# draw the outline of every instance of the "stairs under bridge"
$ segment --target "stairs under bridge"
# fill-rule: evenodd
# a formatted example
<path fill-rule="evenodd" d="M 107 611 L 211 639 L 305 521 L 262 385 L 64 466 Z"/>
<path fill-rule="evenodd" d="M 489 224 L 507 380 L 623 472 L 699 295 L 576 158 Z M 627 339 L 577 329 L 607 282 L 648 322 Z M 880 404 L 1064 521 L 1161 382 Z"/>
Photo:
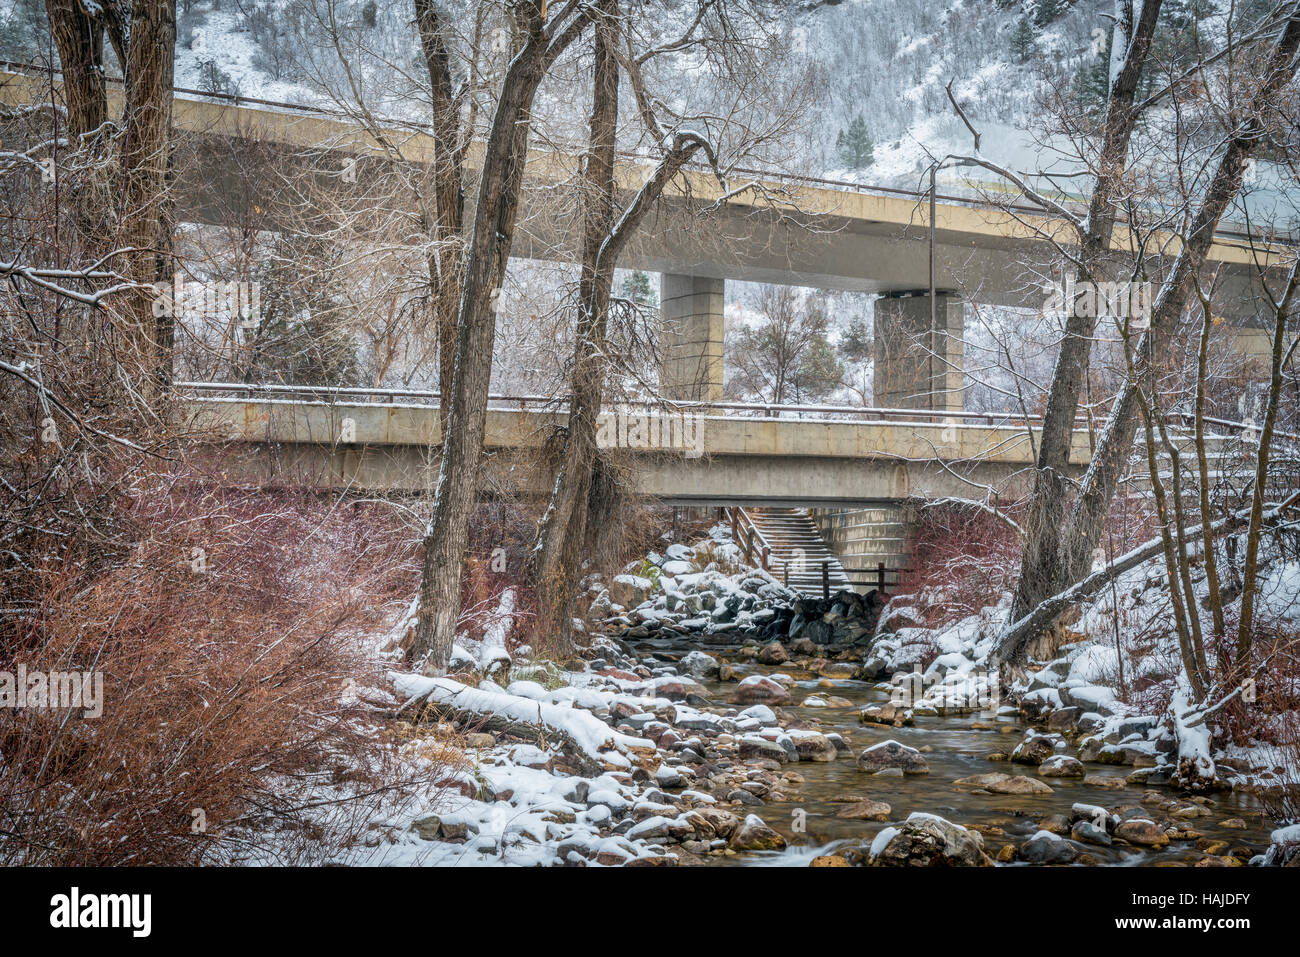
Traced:
<path fill-rule="evenodd" d="M 730 523 L 733 537 L 752 565 L 759 565 L 803 594 L 816 596 L 846 588 L 862 594 L 874 589 L 884 592 L 895 589 L 909 568 L 911 556 L 905 507 L 900 504 L 865 508 L 837 508 L 759 507 L 722 509 L 724 519 Z"/>
<path fill-rule="evenodd" d="M 827 545 L 808 511 L 801 508 L 732 508 L 723 510 L 732 527 L 733 539 L 742 550 L 750 563 L 764 568 L 791 588 L 803 594 L 818 596 L 852 588 L 853 584 L 836 554 Z"/>

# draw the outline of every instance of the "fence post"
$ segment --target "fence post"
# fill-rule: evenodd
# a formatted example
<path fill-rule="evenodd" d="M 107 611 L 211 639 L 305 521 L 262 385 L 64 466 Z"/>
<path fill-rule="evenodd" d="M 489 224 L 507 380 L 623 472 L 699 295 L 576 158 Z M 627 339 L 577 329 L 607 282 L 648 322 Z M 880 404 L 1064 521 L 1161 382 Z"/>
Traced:
<path fill-rule="evenodd" d="M 822 580 L 822 596 L 824 600 L 828 600 L 830 596 L 829 560 L 823 560 L 821 564 Z"/>
<path fill-rule="evenodd" d="M 877 588 L 880 593 L 883 594 L 885 590 L 885 577 L 886 571 L 884 562 L 879 562 L 877 569 Z"/>

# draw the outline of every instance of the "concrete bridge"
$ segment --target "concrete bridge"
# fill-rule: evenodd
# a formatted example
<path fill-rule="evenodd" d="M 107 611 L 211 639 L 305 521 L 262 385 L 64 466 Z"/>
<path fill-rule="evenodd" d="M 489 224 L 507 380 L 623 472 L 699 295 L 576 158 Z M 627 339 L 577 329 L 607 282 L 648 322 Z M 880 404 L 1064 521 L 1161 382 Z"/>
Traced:
<path fill-rule="evenodd" d="M 598 439 L 603 447 L 619 450 L 634 462 L 641 493 L 673 505 L 866 506 L 896 503 L 907 498 L 971 497 L 973 483 L 995 486 L 1013 496 L 1024 489 L 1033 460 L 1030 433 L 1037 426 L 995 415 L 956 413 L 942 417 L 915 411 L 685 402 L 672 406 L 617 407 L 602 414 Z M 223 446 L 232 479 L 269 484 L 294 480 L 331 488 L 402 493 L 428 491 L 436 477 L 440 432 L 435 395 L 402 390 L 318 390 L 289 386 L 252 387 L 218 383 L 182 383 L 184 421 L 211 444 Z M 547 439 L 567 418 L 553 399 L 495 397 L 488 407 L 484 488 L 526 497 L 549 494 L 553 478 L 535 463 Z M 1085 465 L 1089 455 L 1087 435 L 1076 433 L 1074 459 Z"/>
<path fill-rule="evenodd" d="M 909 505 L 918 500 L 984 497 L 983 486 L 995 489 L 1003 502 L 1019 498 L 1030 487 L 1038 421 L 998 414 L 954 412 L 941 415 L 917 410 L 683 402 L 610 408 L 600 418 L 598 441 L 632 466 L 641 495 L 675 506 L 750 506 L 804 510 L 855 586 L 873 587 L 883 565 L 891 585 L 909 561 Z M 428 493 L 436 480 L 441 439 L 436 395 L 427 391 L 178 382 L 181 418 L 212 451 L 218 471 L 232 483 L 265 486 L 304 485 L 337 491 L 387 495 Z M 540 461 L 544 445 L 566 417 L 552 398 L 495 396 L 490 400 L 480 490 L 484 496 L 540 500 L 550 493 L 554 476 Z M 1071 459 L 1081 471 L 1090 460 L 1089 434 L 1081 428 L 1074 433 Z M 1214 421 L 1208 449 L 1215 456 L 1241 424 Z M 1175 430 L 1176 442 L 1190 442 L 1186 432 Z"/>
<path fill-rule="evenodd" d="M 965 301 L 1043 309 L 1043 278 L 1060 273 L 1060 254 L 1049 239 L 1068 241 L 1068 226 L 1033 209 L 952 196 L 935 198 L 933 301 L 931 295 L 929 194 L 749 171 L 734 171 L 730 187 L 753 186 L 725 197 L 710 171 L 688 167 L 619 261 L 622 267 L 661 272 L 662 354 L 660 393 L 670 399 L 715 401 L 721 397 L 725 280 L 734 279 L 880 293 L 875 310 L 875 405 L 956 412 L 962 405 L 962 327 Z M 295 105 L 178 91 L 173 116 L 178 135 L 176 201 L 181 220 L 275 230 L 308 201 L 302 183 L 361 191 L 374 186 L 393 161 L 426 168 L 434 155 L 432 140 L 418 125 L 395 126 L 385 143 L 341 115 Z M 533 150 L 513 255 L 574 263 L 580 244 L 581 220 L 570 193 L 579 157 L 560 152 Z M 1209 256 L 1216 273 L 1215 309 L 1237 327 L 1236 348 L 1251 354 L 1262 351 L 1267 338 L 1251 327 L 1259 301 L 1256 264 L 1277 265 L 1287 249 L 1252 239 L 1244 230 L 1225 223 Z M 47 100 L 50 85 L 45 75 L 0 71 L 0 102 L 27 103 Z M 645 180 L 646 162 L 629 156 L 618 166 L 619 187 L 625 198 Z M 1115 249 L 1129 249 L 1135 238 L 1122 226 L 1114 237 Z M 474 143 L 467 161 L 471 172 L 480 168 L 482 143 Z M 1165 237 L 1161 245 L 1170 255 L 1179 247 L 1175 237 Z M 121 89 L 109 87 L 119 105 Z"/>

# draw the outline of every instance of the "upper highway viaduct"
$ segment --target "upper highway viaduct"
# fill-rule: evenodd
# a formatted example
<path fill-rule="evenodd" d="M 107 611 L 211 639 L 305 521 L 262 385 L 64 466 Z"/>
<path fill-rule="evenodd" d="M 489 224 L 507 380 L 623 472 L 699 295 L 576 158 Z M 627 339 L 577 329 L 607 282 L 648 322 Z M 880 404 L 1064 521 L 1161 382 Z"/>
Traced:
<path fill-rule="evenodd" d="M 962 407 L 962 326 L 965 301 L 1044 310 L 1044 278 L 1060 273 L 1060 255 L 1052 240 L 1069 243 L 1070 227 L 1033 209 L 951 196 L 935 197 L 934 274 L 931 286 L 929 194 L 754 172 L 735 172 L 726 198 L 711 170 L 685 169 L 620 259 L 619 266 L 660 272 L 664 337 L 659 391 L 667 398 L 715 401 L 721 397 L 725 280 L 732 279 L 879 293 L 875 308 L 876 363 L 874 405 L 947 411 Z M 306 171 L 337 184 L 348 169 L 362 182 L 385 162 L 427 165 L 434 155 L 432 138 L 415 124 L 402 127 L 383 139 L 347 118 L 320 109 L 179 91 L 173 106 L 178 140 L 176 199 L 179 219 L 206 224 L 259 223 L 275 229 L 279 212 L 303 201 L 291 170 Z M 576 155 L 533 150 L 512 255 L 522 258 L 577 262 L 581 224 L 575 203 L 546 201 L 575 180 Z M 1224 223 L 1208 258 L 1216 274 L 1214 308 L 1238 327 L 1237 349 L 1260 352 L 1264 337 L 1250 326 L 1257 313 L 1259 265 L 1276 265 L 1287 250 Z M 51 87 L 47 74 L 0 72 L 0 103 L 30 103 L 48 99 Z M 626 194 L 641 185 L 649 168 L 644 161 L 625 157 L 617 171 L 619 188 Z M 1112 242 L 1118 251 L 1131 248 L 1135 237 L 1121 225 Z M 473 143 L 466 163 L 471 172 L 480 168 L 482 143 Z M 1160 245 L 1168 256 L 1178 249 L 1177 237 L 1164 237 Z M 109 86 L 120 105 L 121 88 Z"/>

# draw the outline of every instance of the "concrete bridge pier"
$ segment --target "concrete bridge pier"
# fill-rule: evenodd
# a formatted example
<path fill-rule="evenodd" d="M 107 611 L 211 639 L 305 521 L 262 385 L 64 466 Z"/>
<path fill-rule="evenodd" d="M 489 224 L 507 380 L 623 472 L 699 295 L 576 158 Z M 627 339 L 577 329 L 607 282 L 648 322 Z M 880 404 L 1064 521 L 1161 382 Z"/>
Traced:
<path fill-rule="evenodd" d="M 667 399 L 717 401 L 722 399 L 725 280 L 718 278 L 664 273 L 661 277 L 660 311 L 663 330 L 661 345 L 660 392 Z"/>
<path fill-rule="evenodd" d="M 962 371 L 964 302 L 954 293 L 941 291 L 936 294 L 933 315 L 928 291 L 888 293 L 875 302 L 874 327 L 874 404 L 879 407 L 956 411 L 963 409 L 963 378 Z"/>

